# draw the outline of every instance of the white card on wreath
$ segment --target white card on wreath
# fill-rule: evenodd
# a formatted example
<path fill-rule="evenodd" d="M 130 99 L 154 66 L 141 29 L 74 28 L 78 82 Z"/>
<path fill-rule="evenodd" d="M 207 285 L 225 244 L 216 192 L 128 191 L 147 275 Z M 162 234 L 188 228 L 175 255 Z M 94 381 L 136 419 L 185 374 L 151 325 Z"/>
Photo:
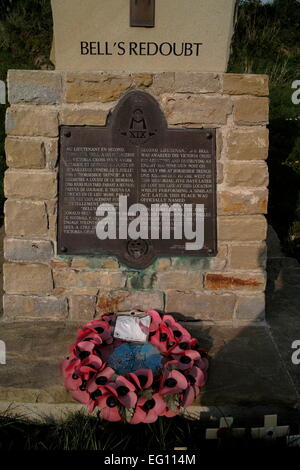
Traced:
<path fill-rule="evenodd" d="M 143 312 L 134 313 L 122 314 L 117 315 L 115 327 L 113 335 L 116 338 L 121 339 L 128 342 L 132 342 L 145 343 L 148 341 L 149 329 L 151 321 L 151 316 Z"/>

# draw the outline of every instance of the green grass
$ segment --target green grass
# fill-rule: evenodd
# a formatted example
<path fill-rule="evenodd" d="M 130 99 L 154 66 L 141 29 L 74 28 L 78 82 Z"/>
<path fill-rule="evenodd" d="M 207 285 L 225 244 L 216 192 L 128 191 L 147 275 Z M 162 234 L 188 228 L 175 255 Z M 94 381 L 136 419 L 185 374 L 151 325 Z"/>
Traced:
<path fill-rule="evenodd" d="M 276 0 L 271 4 L 262 5 L 258 0 L 242 0 L 239 7 L 228 71 L 236 73 L 243 73 L 268 74 L 270 79 L 270 148 L 268 162 L 270 177 L 270 186 L 268 219 L 275 229 L 279 236 L 286 254 L 297 257 L 300 262 L 300 241 L 298 228 L 300 220 L 300 119 L 300 105 L 293 104 L 291 100 L 292 92 L 291 83 L 300 77 L 300 0 Z"/>
<path fill-rule="evenodd" d="M 270 146 L 268 163 L 270 176 L 269 190 L 270 190 L 268 218 L 281 239 L 284 250 L 288 255 L 297 257 L 300 261 L 299 241 L 300 243 L 299 233 L 296 229 L 300 220 L 300 142 L 299 138 L 300 134 L 300 122 L 297 118 L 300 114 L 300 107 L 293 104 L 291 100 L 291 87 L 287 85 L 272 87 L 270 93 Z"/>
<path fill-rule="evenodd" d="M 77 450 L 97 450 L 118 451 L 133 450 L 137 451 L 164 450 L 171 450 L 177 446 L 186 446 L 188 442 L 191 448 L 197 448 L 200 438 L 198 421 L 189 421 L 181 417 L 173 419 L 161 418 L 155 423 L 151 424 L 130 425 L 123 423 L 113 423 L 105 422 L 96 417 L 88 416 L 81 412 L 70 415 L 64 420 L 56 420 L 50 417 L 46 417 L 43 422 L 31 420 L 21 416 L 17 417 L 6 414 L 0 417 L 0 450 Z"/>
<path fill-rule="evenodd" d="M 261 4 L 259 0 L 240 0 L 232 47 L 232 52 L 229 63 L 229 71 L 239 73 L 269 74 L 271 87 L 289 84 L 300 70 L 300 37 L 299 33 L 300 21 L 300 5 L 299 0 L 276 0 L 271 4 Z"/>
<path fill-rule="evenodd" d="M 0 0 L 0 80 L 6 81 L 8 69 L 36 69 L 43 65 L 50 66 L 49 56 L 50 52 L 52 37 L 52 17 L 50 4 L 50 0 L 14 0 L 10 9 L 7 9 L 8 3 L 6 0 Z M 6 169 L 4 151 L 5 129 L 5 117 L 6 105 L 0 105 L 0 214 L 0 218 L 2 218 L 4 200 L 3 185 L 3 176 Z"/>
<path fill-rule="evenodd" d="M 218 440 L 206 441 L 205 436 L 207 423 L 197 420 L 189 420 L 181 416 L 171 419 L 159 418 L 156 423 L 148 424 L 131 425 L 123 423 L 112 423 L 106 422 L 95 416 L 89 416 L 81 412 L 71 414 L 63 420 L 58 420 L 51 417 L 46 417 L 41 421 L 11 415 L 7 412 L 0 416 L 0 451 L 7 450 L 12 451 L 16 450 L 53 451 L 105 451 L 126 454 L 142 452 L 147 453 L 154 453 L 160 451 L 173 451 L 175 447 L 187 447 L 189 452 L 194 451 L 221 449 L 252 449 L 263 448 L 271 444 L 264 441 L 252 440 L 249 431 L 241 438 L 234 438 L 230 430 L 224 431 Z M 273 441 L 273 448 L 287 447 L 285 438 Z M 216 428 L 216 422 L 211 426 Z"/>

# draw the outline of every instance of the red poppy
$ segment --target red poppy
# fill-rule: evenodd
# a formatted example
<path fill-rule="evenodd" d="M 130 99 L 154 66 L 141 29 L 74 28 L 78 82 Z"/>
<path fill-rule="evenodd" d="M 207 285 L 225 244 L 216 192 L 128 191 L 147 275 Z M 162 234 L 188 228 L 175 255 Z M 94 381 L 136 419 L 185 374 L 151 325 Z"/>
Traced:
<path fill-rule="evenodd" d="M 64 378 L 64 384 L 67 389 L 71 391 L 76 391 L 79 386 L 81 382 L 81 377 L 77 374 L 76 373 L 76 369 L 80 366 L 81 360 L 74 356 L 68 359 L 64 360 L 61 365 L 61 372 Z"/>
<path fill-rule="evenodd" d="M 172 354 L 173 361 L 169 361 L 169 364 L 173 364 L 178 370 L 186 370 L 191 369 L 194 365 L 195 361 L 199 360 L 200 359 L 200 355 L 197 351 L 193 350 L 189 350 L 185 351 L 181 351 L 183 352 L 180 354 Z"/>
<path fill-rule="evenodd" d="M 107 393 L 100 396 L 97 400 L 97 405 L 101 410 L 101 415 L 103 419 L 113 422 L 119 421 L 122 419 L 120 414 L 119 412 L 118 403 L 118 399 L 116 394 L 112 393 L 112 391 L 107 391 Z"/>
<path fill-rule="evenodd" d="M 100 320 L 94 320 L 89 322 L 84 326 L 91 328 L 101 337 L 102 342 L 106 342 L 108 344 L 112 343 L 113 341 L 112 333 L 113 329 L 111 325 L 106 321 Z"/>
<path fill-rule="evenodd" d="M 151 317 L 151 323 L 149 329 L 150 333 L 152 332 L 156 332 L 156 331 L 161 323 L 162 321 L 161 315 L 156 311 L 154 310 L 147 310 L 145 313 L 149 314 Z"/>
<path fill-rule="evenodd" d="M 183 407 L 186 407 L 191 406 L 194 402 L 200 391 L 198 386 L 193 385 L 195 386 L 190 386 L 184 391 L 183 396 L 181 403 L 182 408 Z"/>
<path fill-rule="evenodd" d="M 204 386 L 204 385 L 206 381 L 206 373 L 197 367 L 195 366 L 190 370 L 185 371 L 185 376 L 190 384 L 193 385 L 200 387 Z"/>
<path fill-rule="evenodd" d="M 137 400 L 136 387 L 128 380 L 122 376 L 117 376 L 115 381 L 107 383 L 109 384 L 104 387 L 108 390 L 113 393 L 121 404 L 127 408 L 133 408 L 136 404 Z"/>
<path fill-rule="evenodd" d="M 104 386 L 108 384 L 111 380 L 115 372 L 112 368 L 108 367 L 104 367 L 98 371 L 91 380 L 88 385 L 87 388 L 90 393 L 92 393 Z"/>
<path fill-rule="evenodd" d="M 163 412 L 163 416 L 168 417 L 166 418 L 171 418 L 177 416 L 180 411 L 180 407 L 177 408 L 176 412 L 173 411 L 167 407 L 166 408 L 166 409 L 164 413 Z"/>
<path fill-rule="evenodd" d="M 166 325 L 170 328 L 172 332 L 176 342 L 180 343 L 181 342 L 190 342 L 191 338 L 191 336 L 189 332 L 183 327 L 170 315 L 164 315 L 163 320 Z"/>
<path fill-rule="evenodd" d="M 199 359 L 195 361 L 195 366 L 199 367 L 201 370 L 206 371 L 207 371 L 209 364 L 207 357 L 200 357 Z"/>
<path fill-rule="evenodd" d="M 128 376 L 136 386 L 138 389 L 143 390 L 147 389 L 152 386 L 153 380 L 153 373 L 151 369 L 141 369 L 139 370 L 138 370 L 133 373 L 129 373 Z"/>
<path fill-rule="evenodd" d="M 187 388 L 188 384 L 188 383 L 185 377 L 182 373 L 177 370 L 173 370 L 169 371 L 168 369 L 164 369 L 161 380 L 161 384 L 160 393 L 161 395 L 168 394 L 173 394 L 180 393 Z"/>
<path fill-rule="evenodd" d="M 134 414 L 130 422 L 132 424 L 147 423 L 151 423 L 155 422 L 158 418 L 158 416 L 162 416 L 166 408 L 166 404 L 160 394 L 156 393 L 149 399 L 142 397 L 138 399 Z"/>
<path fill-rule="evenodd" d="M 161 322 L 158 328 L 152 336 L 150 333 L 150 337 L 149 340 L 152 345 L 156 347 L 161 352 L 166 354 L 171 347 L 175 344 L 176 344 L 174 338 L 173 334 L 170 328 L 166 326 L 163 322 Z"/>
<path fill-rule="evenodd" d="M 163 369 L 160 375 L 154 377 L 151 369 L 141 369 L 128 373 L 124 376 L 116 374 L 114 369 L 107 366 L 107 362 L 114 349 L 124 342 L 113 337 L 113 328 L 110 323 L 115 319 L 115 315 L 105 315 L 99 320 L 93 320 L 89 322 L 80 329 L 76 340 L 70 348 L 71 352 L 70 357 L 62 363 L 61 370 L 65 383 L 65 387 L 72 392 L 72 397 L 79 402 L 88 405 L 88 409 L 91 413 L 96 407 L 100 408 L 103 419 L 111 421 L 119 421 L 124 418 L 122 407 L 129 409 L 132 417 L 128 422 L 135 424 L 142 422 L 149 423 L 156 421 L 158 416 L 172 417 L 177 415 L 182 407 L 190 406 L 198 395 L 206 380 L 208 364 L 207 352 L 199 348 L 197 339 L 193 338 L 170 314 L 163 317 L 157 312 L 150 309 L 147 313 L 151 316 L 149 343 L 156 347 L 164 356 L 164 362 Z M 171 395 L 176 395 L 173 401 Z"/>

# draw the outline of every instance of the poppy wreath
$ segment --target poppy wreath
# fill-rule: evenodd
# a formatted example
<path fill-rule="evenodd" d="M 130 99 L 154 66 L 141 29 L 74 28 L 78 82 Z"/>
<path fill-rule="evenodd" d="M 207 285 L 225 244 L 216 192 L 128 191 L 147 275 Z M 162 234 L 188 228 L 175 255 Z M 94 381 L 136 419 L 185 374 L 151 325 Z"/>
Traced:
<path fill-rule="evenodd" d="M 70 348 L 70 356 L 62 362 L 61 368 L 66 389 L 72 392 L 73 399 L 88 406 L 89 413 L 98 407 L 102 418 L 109 421 L 124 421 L 132 424 L 156 422 L 158 416 L 175 417 L 182 409 L 191 405 L 199 394 L 201 388 L 206 382 L 208 364 L 207 353 L 204 349 L 200 348 L 198 341 L 170 315 L 160 315 L 155 309 L 144 312 L 151 316 L 148 343 L 157 348 L 162 356 L 162 367 L 159 375 L 155 376 L 151 369 L 142 369 L 119 376 L 116 371 L 107 365 L 107 360 L 114 350 L 124 342 L 113 337 L 113 325 L 116 318 L 115 314 L 103 315 L 100 320 L 92 320 L 79 329 L 77 338 Z"/>

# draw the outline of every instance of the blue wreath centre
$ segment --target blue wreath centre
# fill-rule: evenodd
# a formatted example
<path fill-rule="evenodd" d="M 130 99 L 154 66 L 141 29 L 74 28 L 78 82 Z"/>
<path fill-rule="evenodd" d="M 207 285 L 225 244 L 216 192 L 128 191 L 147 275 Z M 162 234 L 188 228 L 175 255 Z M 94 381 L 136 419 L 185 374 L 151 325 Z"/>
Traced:
<path fill-rule="evenodd" d="M 154 375 L 159 375 L 162 368 L 162 360 L 163 358 L 158 349 L 150 344 L 130 343 L 124 343 L 115 349 L 108 360 L 107 365 L 115 370 L 117 374 L 123 375 L 130 372 L 134 372 L 140 369 L 151 369 Z"/>

